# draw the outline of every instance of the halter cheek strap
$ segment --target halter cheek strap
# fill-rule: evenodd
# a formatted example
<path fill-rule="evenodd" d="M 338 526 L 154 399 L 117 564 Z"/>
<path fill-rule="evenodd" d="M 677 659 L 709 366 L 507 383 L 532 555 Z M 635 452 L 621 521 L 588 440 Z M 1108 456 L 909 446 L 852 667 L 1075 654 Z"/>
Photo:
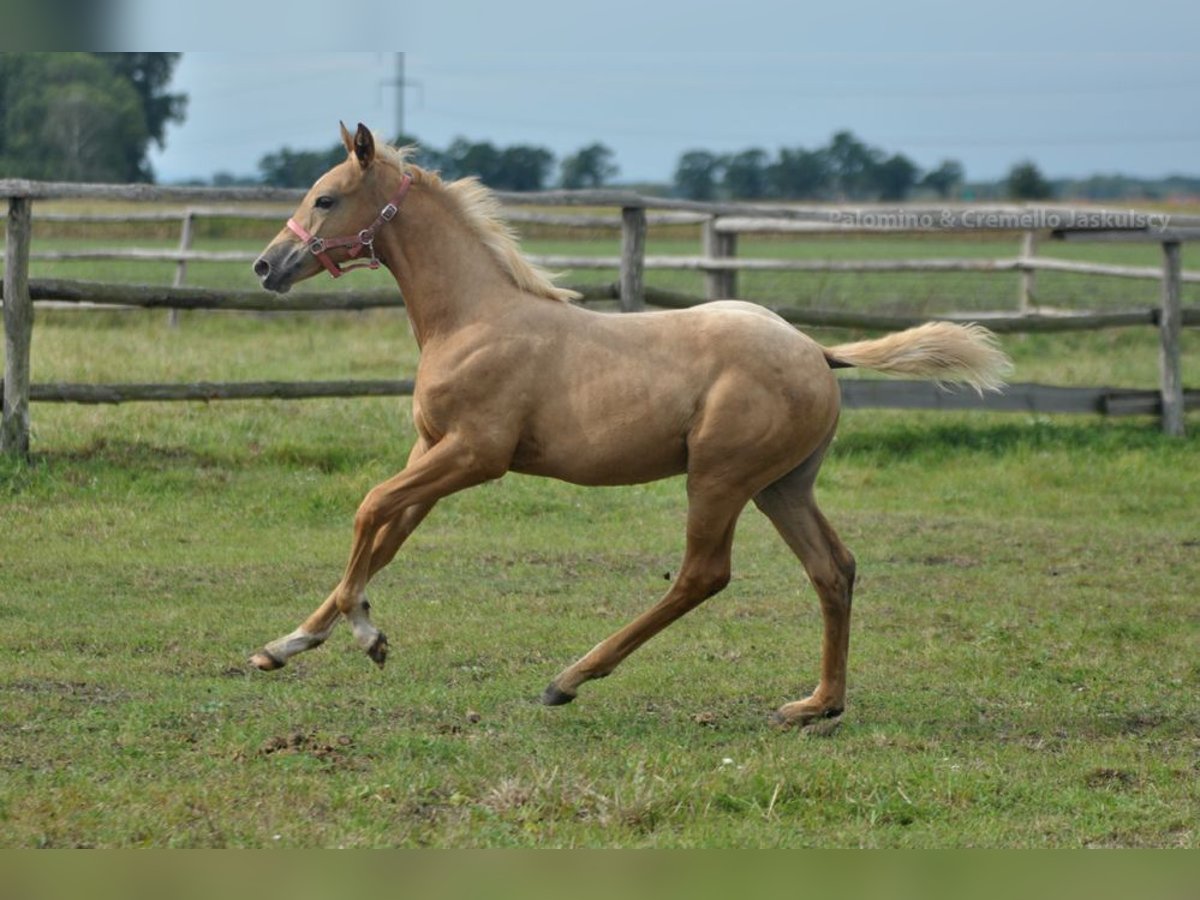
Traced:
<path fill-rule="evenodd" d="M 384 207 L 371 225 L 352 236 L 326 239 L 312 235 L 293 218 L 289 218 L 287 226 L 307 247 L 334 279 L 348 271 L 357 268 L 377 269 L 381 265 L 373 246 L 374 237 L 380 228 L 396 216 L 411 184 L 411 176 L 405 174 L 396 192 Z M 352 265 L 341 266 L 329 256 L 329 249 L 348 247 L 347 254 L 351 259 L 357 258 L 364 250 L 369 251 L 370 258 Z"/>

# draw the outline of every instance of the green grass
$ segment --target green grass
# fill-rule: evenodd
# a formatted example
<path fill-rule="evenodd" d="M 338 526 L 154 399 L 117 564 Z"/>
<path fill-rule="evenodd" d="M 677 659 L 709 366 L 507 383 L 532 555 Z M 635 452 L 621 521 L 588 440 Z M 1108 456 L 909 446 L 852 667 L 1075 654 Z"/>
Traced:
<path fill-rule="evenodd" d="M 85 407 L 34 405 L 34 462 L 0 467 L 0 846 L 40 846 L 1197 846 L 1200 622 L 1195 601 L 1200 575 L 1200 440 L 1162 438 L 1151 421 L 849 411 L 820 482 L 821 503 L 859 559 L 848 713 L 832 736 L 774 731 L 766 714 L 813 686 L 821 628 L 814 593 L 764 518 L 748 510 L 739 527 L 734 584 L 632 656 L 612 678 L 585 686 L 576 704 L 548 710 L 535 701 L 550 676 L 658 598 L 682 551 L 684 500 L 679 480 L 623 489 L 589 489 L 515 476 L 445 500 L 371 590 L 375 616 L 394 648 L 386 671 L 377 672 L 344 631 L 277 674 L 249 672 L 246 655 L 295 625 L 330 589 L 343 565 L 354 510 L 365 491 L 400 467 L 413 436 L 404 399 Z M 417 352 L 400 313 L 316 316 L 189 315 L 172 331 L 161 313 L 39 313 L 33 358 L 35 381 L 391 377 L 412 373 Z M 1095 335 L 1005 339 L 1021 380 L 1154 384 L 1154 331 L 1133 329 Z"/>

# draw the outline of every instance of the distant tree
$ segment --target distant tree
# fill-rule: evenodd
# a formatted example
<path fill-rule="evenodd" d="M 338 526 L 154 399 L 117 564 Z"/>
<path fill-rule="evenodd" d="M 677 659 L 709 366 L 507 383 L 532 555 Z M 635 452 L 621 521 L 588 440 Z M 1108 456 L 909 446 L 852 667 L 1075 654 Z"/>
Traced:
<path fill-rule="evenodd" d="M 166 93 L 181 53 L 132 52 L 98 54 L 117 75 L 129 81 L 137 92 L 141 105 L 148 137 L 161 149 L 165 146 L 165 132 L 167 124 L 184 122 L 188 98 L 183 93 Z M 153 174 L 145 158 L 145 146 L 140 153 L 129 159 L 129 166 L 139 172 L 138 180 L 149 181 L 153 179 Z"/>
<path fill-rule="evenodd" d="M 1081 197 L 1091 200 L 1111 200 L 1146 197 L 1149 192 L 1133 179 L 1119 175 L 1094 175 L 1084 179 L 1070 182 L 1064 186 L 1063 194 L 1068 197 Z"/>
<path fill-rule="evenodd" d="M 963 166 L 957 161 L 948 159 L 941 162 L 938 167 L 928 172 L 921 181 L 922 185 L 935 191 L 942 200 L 949 199 L 954 192 L 963 184 L 965 177 Z"/>
<path fill-rule="evenodd" d="M 496 181 L 501 163 L 501 151 L 490 142 L 473 142 L 464 137 L 456 137 L 442 152 L 442 173 L 446 178 L 455 179 L 474 175 L 489 185 Z"/>
<path fill-rule="evenodd" d="M 416 136 L 408 134 L 400 134 L 391 142 L 393 146 L 401 148 L 414 148 L 411 152 L 409 159 L 418 166 L 424 169 L 432 171 L 439 171 L 444 170 L 444 153 L 436 148 L 424 145 Z"/>
<path fill-rule="evenodd" d="M 686 198 L 696 200 L 714 200 L 721 169 L 721 159 L 714 154 L 703 150 L 693 150 L 684 153 L 680 158 L 674 174 L 674 185 L 677 193 Z"/>
<path fill-rule="evenodd" d="M 48 179 L 127 182 L 152 180 L 153 175 L 146 156 L 151 140 L 163 144 L 166 124 L 184 119 L 185 96 L 163 93 L 179 54 L 8 53 L 0 54 L 0 175 Z"/>
<path fill-rule="evenodd" d="M 329 169 L 346 159 L 346 148 L 339 142 L 323 151 L 295 151 L 287 147 L 262 157 L 258 164 L 262 183 L 270 186 L 287 187 L 309 187 Z"/>
<path fill-rule="evenodd" d="M 834 134 L 826 150 L 837 189 L 845 199 L 858 199 L 863 197 L 870 191 L 873 170 L 882 162 L 882 152 L 866 145 L 849 131 L 841 131 Z"/>
<path fill-rule="evenodd" d="M 872 167 L 868 173 L 868 181 L 878 193 L 879 199 L 885 201 L 900 201 L 906 199 L 917 182 L 920 171 L 917 165 L 902 154 L 896 154 Z"/>
<path fill-rule="evenodd" d="M 528 145 L 516 145 L 500 148 L 489 142 L 476 142 L 463 137 L 456 138 L 443 150 L 422 145 L 411 135 L 401 135 L 392 144 L 403 147 L 415 146 L 409 159 L 421 168 L 440 171 L 443 177 L 450 180 L 473 176 L 496 190 L 530 191 L 544 188 L 554 165 L 554 155 L 545 148 Z M 346 158 L 345 147 L 339 142 L 322 151 L 297 151 L 287 147 L 261 158 L 259 168 L 262 183 L 274 186 L 308 187 L 326 171 Z"/>
<path fill-rule="evenodd" d="M 722 183 L 726 194 L 731 197 L 742 199 L 760 199 L 768 194 L 767 167 L 768 156 L 765 151 L 753 147 L 722 159 Z"/>
<path fill-rule="evenodd" d="M 1016 164 L 1011 168 L 1006 178 L 1007 191 L 1010 198 L 1021 200 L 1032 200 L 1047 199 L 1053 196 L 1053 188 L 1049 181 L 1045 179 L 1035 163 L 1027 160 Z"/>
<path fill-rule="evenodd" d="M 614 152 L 602 143 L 596 142 L 582 148 L 574 154 L 563 159 L 560 166 L 560 185 L 566 189 L 600 188 L 620 171 L 614 161 Z"/>
<path fill-rule="evenodd" d="M 527 145 L 513 145 L 502 149 L 487 141 L 477 142 L 458 136 L 440 155 L 440 166 L 443 176 L 452 179 L 475 176 L 490 187 L 503 190 L 537 190 L 544 187 L 554 162 L 553 154 L 544 148 Z"/>
<path fill-rule="evenodd" d="M 144 173 L 131 157 L 136 157 L 146 136 L 132 91 L 116 82 L 73 80 L 60 85 L 37 109 L 38 123 L 29 122 L 31 132 L 36 131 L 41 152 L 45 154 L 42 176 L 67 181 L 144 181 Z M 25 112 L 33 114 L 34 110 L 27 106 Z"/>
<path fill-rule="evenodd" d="M 534 191 L 543 189 L 554 164 L 554 156 L 548 149 L 527 145 L 513 145 L 505 148 L 501 153 L 498 172 L 490 184 L 497 189 L 517 191 Z"/>
<path fill-rule="evenodd" d="M 813 199 L 823 196 L 830 190 L 832 178 L 830 161 L 827 153 L 822 150 L 811 151 L 799 147 L 792 149 L 784 148 L 779 151 L 777 160 L 768 167 L 766 174 L 770 196 L 788 199 Z"/>
<path fill-rule="evenodd" d="M 403 148 L 413 146 L 420 147 L 421 143 L 416 136 L 406 133 L 401 133 L 394 138 L 391 142 L 392 146 Z"/>
<path fill-rule="evenodd" d="M 223 187 L 250 186 L 260 184 L 261 180 L 252 176 L 238 175 L 225 171 L 218 171 L 211 176 L 211 186 Z"/>

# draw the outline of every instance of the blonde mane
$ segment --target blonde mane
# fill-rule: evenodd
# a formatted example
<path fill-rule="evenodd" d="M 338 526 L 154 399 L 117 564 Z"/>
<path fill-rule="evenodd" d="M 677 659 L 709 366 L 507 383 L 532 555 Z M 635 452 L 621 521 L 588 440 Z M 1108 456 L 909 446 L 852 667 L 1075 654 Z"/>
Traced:
<path fill-rule="evenodd" d="M 415 147 L 398 148 L 376 140 L 376 156 L 383 162 L 411 175 L 414 183 L 438 188 L 453 201 L 463 218 L 492 254 L 517 287 L 536 296 L 563 302 L 580 299 L 580 293 L 554 285 L 551 275 L 524 257 L 514 231 L 503 218 L 500 205 L 493 192 L 473 176 L 446 183 L 437 173 L 425 170 L 411 163 L 410 159 Z"/>

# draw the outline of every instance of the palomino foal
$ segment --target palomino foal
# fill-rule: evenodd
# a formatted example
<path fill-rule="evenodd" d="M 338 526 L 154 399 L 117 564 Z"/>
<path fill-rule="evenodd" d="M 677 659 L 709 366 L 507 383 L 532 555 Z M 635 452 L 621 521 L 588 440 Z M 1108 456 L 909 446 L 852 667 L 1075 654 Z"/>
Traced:
<path fill-rule="evenodd" d="M 398 283 L 421 351 L 412 410 L 418 436 L 403 470 L 369 492 L 358 509 L 349 559 L 342 578 L 327 599 L 293 632 L 268 644 L 251 659 L 262 670 L 278 669 L 293 655 L 321 644 L 344 615 L 359 645 L 382 667 L 389 644 L 371 622 L 365 589 L 441 497 L 514 471 L 586 485 L 632 484 L 685 473 L 688 503 L 685 554 L 677 577 L 661 601 L 558 674 L 542 694 L 549 706 L 571 701 L 584 682 L 609 675 L 621 661 L 656 633 L 727 585 L 736 519 L 752 499 L 803 563 L 819 597 L 824 623 L 820 678 L 811 696 L 783 705 L 774 715 L 781 724 L 802 724 L 840 714 L 844 708 L 854 559 L 816 505 L 812 488 L 838 419 L 840 394 L 832 369 L 856 366 L 995 389 L 1008 361 L 984 328 L 937 322 L 875 340 L 824 348 L 775 315 L 750 303 L 719 302 L 684 311 L 610 315 L 584 310 L 520 254 L 491 194 L 473 179 L 448 183 L 408 162 L 403 151 L 379 145 L 361 123 L 354 135 L 341 128 L 349 157 L 320 178 L 253 266 L 264 287 L 280 293 L 325 269 L 338 278 L 345 262 L 388 267 Z"/>

